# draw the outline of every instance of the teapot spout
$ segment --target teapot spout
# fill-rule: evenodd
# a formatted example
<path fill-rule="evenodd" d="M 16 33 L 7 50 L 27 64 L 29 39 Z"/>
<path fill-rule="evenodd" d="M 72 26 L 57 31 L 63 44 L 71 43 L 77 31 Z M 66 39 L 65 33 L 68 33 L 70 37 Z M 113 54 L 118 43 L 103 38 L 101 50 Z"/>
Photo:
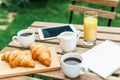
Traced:
<path fill-rule="evenodd" d="M 59 34 L 57 37 L 57 39 L 62 39 L 62 36 Z"/>

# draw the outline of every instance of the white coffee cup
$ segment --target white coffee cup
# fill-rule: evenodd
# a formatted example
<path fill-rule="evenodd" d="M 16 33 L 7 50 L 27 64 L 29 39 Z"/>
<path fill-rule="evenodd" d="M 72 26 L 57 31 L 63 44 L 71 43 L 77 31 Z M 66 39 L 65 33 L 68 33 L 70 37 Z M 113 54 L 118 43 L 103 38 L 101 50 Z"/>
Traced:
<path fill-rule="evenodd" d="M 77 32 L 77 33 L 69 31 L 64 31 L 66 32 L 63 32 L 57 36 L 57 37 L 59 41 L 59 43 L 61 47 L 64 52 L 70 52 L 75 50 L 77 42 L 80 36 L 80 31 Z"/>
<path fill-rule="evenodd" d="M 15 44 L 19 44 L 23 47 L 25 48 L 29 48 L 30 45 L 34 42 L 35 42 L 35 34 L 34 30 L 28 29 L 22 29 L 24 30 L 20 30 L 17 34 L 17 36 L 13 36 L 12 39 Z"/>
<path fill-rule="evenodd" d="M 83 65 L 83 60 L 82 56 L 78 53 L 72 52 L 71 52 L 64 54 L 61 58 L 62 70 L 65 75 L 70 78 L 75 78 L 79 76 L 80 75 L 85 74 L 88 70 L 88 68 Z"/>

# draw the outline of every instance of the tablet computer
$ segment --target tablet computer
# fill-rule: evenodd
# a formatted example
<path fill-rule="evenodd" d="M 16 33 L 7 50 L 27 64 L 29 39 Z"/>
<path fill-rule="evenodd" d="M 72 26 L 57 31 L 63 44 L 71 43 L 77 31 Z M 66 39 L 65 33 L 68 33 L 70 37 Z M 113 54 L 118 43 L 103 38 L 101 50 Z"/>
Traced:
<path fill-rule="evenodd" d="M 61 33 L 65 31 L 68 31 L 77 32 L 77 31 L 73 25 L 72 24 L 68 24 L 66 25 L 52 26 L 43 28 L 39 28 L 38 31 L 39 36 L 41 40 L 51 39 L 56 38 L 57 38 L 57 36 Z"/>

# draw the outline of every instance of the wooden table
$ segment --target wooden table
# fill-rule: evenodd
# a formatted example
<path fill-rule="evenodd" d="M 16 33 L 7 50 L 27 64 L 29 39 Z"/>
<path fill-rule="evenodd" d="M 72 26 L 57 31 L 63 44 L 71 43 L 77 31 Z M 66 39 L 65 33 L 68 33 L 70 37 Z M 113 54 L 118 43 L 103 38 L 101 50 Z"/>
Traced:
<path fill-rule="evenodd" d="M 29 27 L 27 28 L 35 30 L 36 34 L 36 42 L 39 43 L 43 44 L 50 47 L 55 47 L 57 51 L 57 52 L 59 55 L 60 57 L 63 53 L 63 52 L 58 43 L 58 40 L 57 39 L 47 40 L 43 40 L 45 41 L 40 40 L 38 34 L 37 29 L 41 27 L 55 26 L 60 25 L 63 23 L 58 23 L 42 22 L 35 22 Z M 97 39 L 96 44 L 97 45 L 103 42 L 104 41 L 109 39 L 110 40 L 120 43 L 120 28 L 108 27 L 98 27 Z M 77 47 L 75 51 L 76 52 L 80 53 L 81 54 L 90 49 L 91 48 L 93 47 L 86 47 L 83 43 L 83 25 L 74 25 L 76 28 L 77 29 L 81 31 L 82 33 L 82 34 L 79 40 L 78 39 Z M 36 73 L 33 75 L 39 75 L 49 77 L 56 79 L 60 79 L 69 80 L 68 78 L 64 76 L 63 72 L 61 70 L 57 70 L 57 71 L 46 72 L 42 73 Z M 95 74 L 96 73 L 88 72 L 87 74 L 79 76 L 78 78 L 74 79 L 75 80 L 103 80 L 105 79 L 103 79 Z M 19 45 L 17 45 L 12 42 L 10 42 L 1 52 L 1 53 L 8 50 L 14 50 L 19 48 L 20 49 L 24 49 Z M 120 77 L 111 75 L 112 76 L 109 76 L 106 80 L 120 80 Z M 114 75 L 118 75 L 120 74 L 120 70 L 119 70 L 115 72 Z"/>

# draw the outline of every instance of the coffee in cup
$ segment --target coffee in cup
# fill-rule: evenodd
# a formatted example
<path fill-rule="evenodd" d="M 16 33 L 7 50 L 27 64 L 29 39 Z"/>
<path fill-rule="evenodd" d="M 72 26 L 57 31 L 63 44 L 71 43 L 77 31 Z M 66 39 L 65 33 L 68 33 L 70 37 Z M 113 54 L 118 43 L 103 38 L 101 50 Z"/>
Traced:
<path fill-rule="evenodd" d="M 28 29 L 23 29 L 25 30 L 20 30 L 17 34 L 17 36 L 13 36 L 13 38 L 12 39 L 15 44 L 18 44 L 25 48 L 29 48 L 30 45 L 34 42 L 35 42 L 35 34 L 34 30 Z"/>
<path fill-rule="evenodd" d="M 86 73 L 88 69 L 86 69 L 88 68 L 83 65 L 83 60 L 82 56 L 78 53 L 72 52 L 70 52 L 65 54 L 61 57 L 62 70 L 65 75 L 70 78 L 74 78 L 78 77 L 78 76 Z"/>
<path fill-rule="evenodd" d="M 65 64 L 72 65 L 76 65 L 82 62 L 80 61 L 82 60 L 72 57 L 68 57 L 70 58 L 66 58 L 64 61 Z"/>
<path fill-rule="evenodd" d="M 21 36 L 26 37 L 32 35 L 34 33 L 24 33 L 19 36 Z"/>

